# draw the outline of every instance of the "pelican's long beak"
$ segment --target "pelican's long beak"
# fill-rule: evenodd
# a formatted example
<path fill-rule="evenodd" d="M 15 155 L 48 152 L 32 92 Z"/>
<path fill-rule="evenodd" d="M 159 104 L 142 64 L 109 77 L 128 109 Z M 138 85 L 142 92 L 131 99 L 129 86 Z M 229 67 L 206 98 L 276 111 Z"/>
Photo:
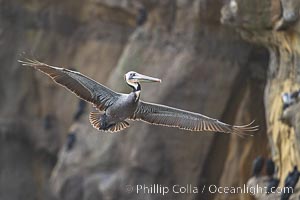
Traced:
<path fill-rule="evenodd" d="M 138 80 L 136 81 L 145 82 L 161 82 L 161 79 L 156 78 L 140 74 L 136 73 L 132 78 Z"/>

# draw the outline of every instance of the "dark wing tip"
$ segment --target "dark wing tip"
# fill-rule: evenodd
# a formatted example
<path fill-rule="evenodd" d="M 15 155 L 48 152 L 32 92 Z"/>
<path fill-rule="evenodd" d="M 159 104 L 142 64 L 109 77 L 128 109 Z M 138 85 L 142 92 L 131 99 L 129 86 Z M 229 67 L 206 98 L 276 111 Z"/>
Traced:
<path fill-rule="evenodd" d="M 258 125 L 252 126 L 254 124 L 255 120 L 254 120 L 248 124 L 240 126 L 232 126 L 232 133 L 236 134 L 243 137 L 246 136 L 254 136 L 254 134 L 250 132 L 254 132 L 259 130 L 259 126 Z"/>
<path fill-rule="evenodd" d="M 34 67 L 38 65 L 47 65 L 43 63 L 42 63 L 37 60 L 34 59 L 32 60 L 28 58 L 24 58 L 24 60 L 19 60 L 21 59 L 17 60 L 20 64 L 21 63 L 22 66 L 29 66 Z"/>

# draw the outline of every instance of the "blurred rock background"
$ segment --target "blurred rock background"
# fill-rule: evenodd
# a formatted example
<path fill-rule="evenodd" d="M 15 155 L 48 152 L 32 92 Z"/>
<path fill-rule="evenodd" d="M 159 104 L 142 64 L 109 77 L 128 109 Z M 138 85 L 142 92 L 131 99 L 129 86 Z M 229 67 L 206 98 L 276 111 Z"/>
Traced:
<path fill-rule="evenodd" d="M 282 187 L 286 176 L 293 166 L 300 164 L 300 145 L 299 115 L 297 111 L 291 114 L 291 124 L 282 122 L 282 93 L 299 89 L 299 26 L 297 22 L 299 0 L 162 0 L 88 0 L 84 1 L 70 0 L 0 0 L 0 95 L 0 200 L 44 200 L 145 199 L 154 200 L 163 199 L 238 199 L 254 199 L 248 194 L 211 194 L 207 192 L 162 195 L 127 193 L 126 185 L 147 184 L 158 184 L 169 186 L 176 184 L 199 186 L 214 184 L 220 186 L 240 186 L 246 183 L 251 176 L 251 163 L 256 156 L 272 157 L 277 167 L 276 175 L 280 178 Z M 79 103 L 79 99 L 40 73 L 27 68 L 21 68 L 17 61 L 24 52 L 28 55 L 51 65 L 73 68 L 120 92 L 130 92 L 122 76 L 128 71 L 133 70 L 163 79 L 163 83 L 142 85 L 142 99 L 202 113 L 231 124 L 245 124 L 254 119 L 261 129 L 253 137 L 241 138 L 234 135 L 201 133 L 194 133 L 171 128 L 151 126 L 141 122 L 132 123 L 130 128 L 120 133 L 110 134 L 98 132 L 91 127 L 88 121 L 88 112 L 94 108 L 89 105 L 78 121 L 73 119 Z M 69 133 L 74 134 L 73 145 L 69 145 Z"/>

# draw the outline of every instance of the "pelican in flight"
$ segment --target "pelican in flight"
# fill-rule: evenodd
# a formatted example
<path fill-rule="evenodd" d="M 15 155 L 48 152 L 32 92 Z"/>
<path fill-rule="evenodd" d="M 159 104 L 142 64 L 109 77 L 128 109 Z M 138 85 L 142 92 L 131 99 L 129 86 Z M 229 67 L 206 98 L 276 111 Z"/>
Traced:
<path fill-rule="evenodd" d="M 48 75 L 57 83 L 63 86 L 75 94 L 82 99 L 93 104 L 97 108 L 97 112 L 91 112 L 89 116 L 90 122 L 95 129 L 112 132 L 117 132 L 129 127 L 129 123 L 125 120 L 141 120 L 150 124 L 174 127 L 191 131 L 205 131 L 231 133 L 242 136 L 258 130 L 258 126 L 252 126 L 253 122 L 247 125 L 241 126 L 230 125 L 209 117 L 200 114 L 179 109 L 163 105 L 145 102 L 140 99 L 141 87 L 140 82 L 161 82 L 160 79 L 147 76 L 131 71 L 125 74 L 124 78 L 127 84 L 132 88 L 132 92 L 128 94 L 117 93 L 92 79 L 76 71 L 74 71 L 64 68 L 56 67 L 34 60 L 27 59 L 18 61 L 24 66 L 30 66 Z"/>

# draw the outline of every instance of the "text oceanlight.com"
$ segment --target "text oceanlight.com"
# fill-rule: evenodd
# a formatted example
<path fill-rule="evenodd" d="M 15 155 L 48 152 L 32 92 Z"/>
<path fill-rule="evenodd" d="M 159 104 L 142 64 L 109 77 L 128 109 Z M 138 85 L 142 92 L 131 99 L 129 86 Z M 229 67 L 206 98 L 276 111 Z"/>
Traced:
<path fill-rule="evenodd" d="M 139 185 L 126 185 L 125 189 L 128 193 L 145 194 L 158 194 L 165 195 L 170 193 L 179 194 L 194 194 L 208 192 L 214 194 L 216 193 L 221 194 L 260 194 L 267 193 L 267 187 L 263 187 L 258 185 L 254 186 L 247 186 L 245 183 L 243 186 L 235 187 L 226 187 L 214 185 L 204 185 L 200 187 L 194 186 L 190 184 L 184 185 L 178 185 L 176 184 L 172 186 L 165 186 L 160 184 L 156 184 L 148 185 L 143 184 Z M 293 193 L 293 188 L 291 187 L 286 187 L 280 188 L 282 187 L 274 188 L 276 187 L 272 188 L 270 193 Z"/>

